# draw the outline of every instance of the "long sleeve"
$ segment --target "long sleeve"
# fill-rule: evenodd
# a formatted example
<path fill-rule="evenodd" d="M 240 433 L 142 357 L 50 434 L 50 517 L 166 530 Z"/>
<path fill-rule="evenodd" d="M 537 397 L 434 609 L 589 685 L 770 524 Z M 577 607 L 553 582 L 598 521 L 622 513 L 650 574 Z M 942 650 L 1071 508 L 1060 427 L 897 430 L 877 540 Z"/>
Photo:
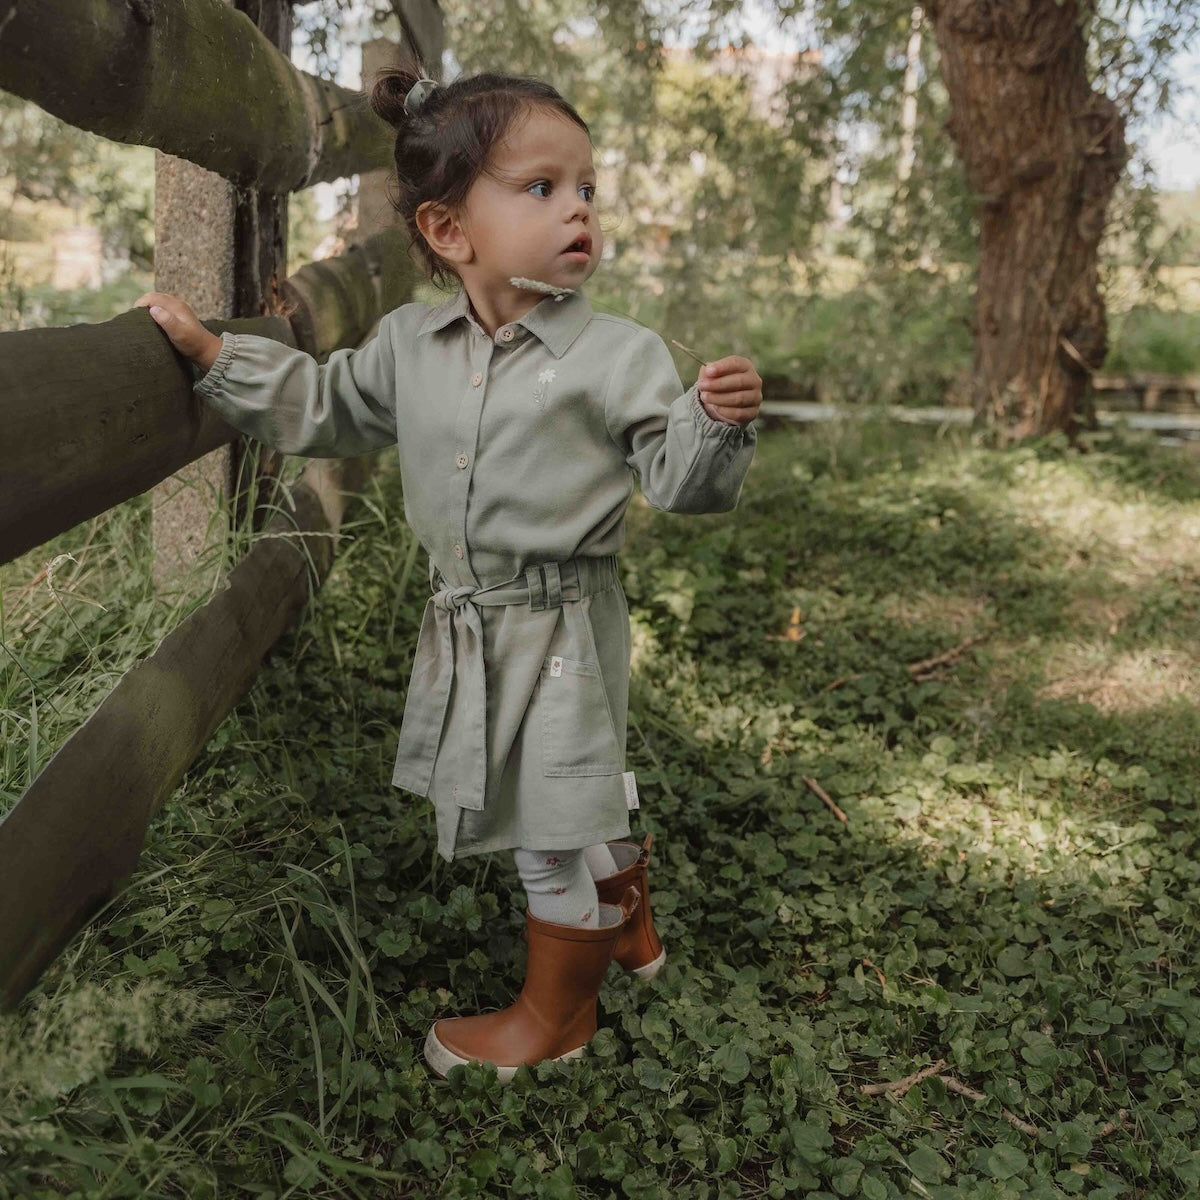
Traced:
<path fill-rule="evenodd" d="M 396 443 L 397 437 L 395 409 L 396 366 L 388 316 L 382 321 L 378 335 L 361 348 L 336 350 L 322 366 L 308 354 L 256 335 L 222 333 L 222 349 L 211 368 L 194 387 L 232 426 L 282 452 L 313 457 L 350 457 Z"/>
<path fill-rule="evenodd" d="M 605 397 L 605 414 L 610 434 L 624 452 L 629 465 L 637 472 L 645 499 L 655 508 L 684 513 L 724 512 L 734 508 L 755 450 L 755 430 L 711 419 L 700 402 L 697 386 L 684 390 L 667 347 L 653 331 L 639 328 L 631 338 L 627 352 L 616 363 L 608 381 Z"/>

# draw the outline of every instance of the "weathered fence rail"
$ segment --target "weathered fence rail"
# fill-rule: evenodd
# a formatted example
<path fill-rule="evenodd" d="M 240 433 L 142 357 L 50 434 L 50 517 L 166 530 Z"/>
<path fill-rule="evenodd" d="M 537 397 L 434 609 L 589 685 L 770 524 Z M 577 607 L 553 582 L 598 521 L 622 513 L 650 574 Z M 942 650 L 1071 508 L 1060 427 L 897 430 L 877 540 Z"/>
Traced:
<path fill-rule="evenodd" d="M 264 657 L 329 570 L 344 509 L 370 472 L 367 460 L 310 462 L 286 512 L 276 514 L 219 593 L 165 638 L 153 654 L 127 673 L 84 725 L 63 744 L 0 824 L 0 1006 L 16 1004 L 76 932 L 123 884 L 135 866 L 150 820 L 222 719 L 251 684 Z M 370 114 L 364 97 L 298 72 L 254 23 L 222 0 L 0 0 L 0 86 L 83 128 L 126 142 L 155 146 L 265 193 L 282 192 L 388 163 L 388 130 Z M 0 564 L 145 489 L 237 435 L 191 395 L 191 373 L 146 313 L 137 311 L 96 326 L 0 333 Z M 338 347 L 359 344 L 386 311 L 406 299 L 416 274 L 400 231 L 373 236 L 335 260 L 309 264 L 278 285 L 284 315 L 209 323 L 209 328 L 259 333 L 298 346 L 321 360 Z M 436 0 L 395 0 L 413 54 L 434 68 L 440 59 L 441 23 Z M 288 28 L 284 0 L 271 0 L 275 30 Z"/>
<path fill-rule="evenodd" d="M 151 818 L 228 712 L 251 685 L 267 652 L 290 625 L 333 564 L 333 547 L 323 533 L 338 529 L 348 496 L 358 490 L 367 473 L 358 459 L 338 462 L 331 489 L 328 477 L 293 490 L 294 513 L 275 517 L 258 543 L 233 569 L 223 590 L 168 635 L 151 656 L 130 670 L 82 727 L 56 753 L 0 826 L 0 1006 L 14 1006 L 73 936 L 120 887 L 136 865 Z M 328 469 L 313 462 L 308 469 L 313 475 Z"/>
<path fill-rule="evenodd" d="M 0 86 L 76 126 L 125 143 L 150 146 L 189 160 L 235 182 L 282 193 L 389 164 L 391 144 L 388 127 L 371 112 L 363 95 L 298 70 L 245 15 L 221 0 L 0 0 Z"/>
<path fill-rule="evenodd" d="M 0 334 L 0 382 L 5 428 L 0 451 L 0 562 L 6 561 L 166 479 L 182 467 L 238 436 L 211 408 L 192 399 L 190 374 L 147 313 L 141 309 L 100 324 Z M 288 343 L 323 359 L 335 348 L 359 343 L 381 312 L 397 303 L 413 273 L 399 232 L 377 236 L 368 247 L 354 247 L 344 256 L 301 268 L 281 289 L 291 311 L 291 323 L 279 317 L 208 322 L 209 329 L 251 332 Z M 381 295 L 380 278 L 388 279 L 386 295 Z"/>
<path fill-rule="evenodd" d="M 0 394 L 3 398 L 4 435 L 0 444 L 0 562 L 8 561 L 80 522 L 140 493 L 238 435 L 210 407 L 193 400 L 189 372 L 144 309 L 101 324 L 0 334 Z M 289 324 L 279 317 L 209 323 L 209 328 L 250 331 L 294 344 Z"/>
<path fill-rule="evenodd" d="M 1148 412 L 1161 410 L 1186 412 L 1195 410 L 1200 399 L 1200 375 L 1173 375 L 1143 372 L 1124 375 L 1095 375 L 1092 379 L 1093 390 L 1108 404 L 1125 408 L 1125 401 L 1132 407 Z"/>

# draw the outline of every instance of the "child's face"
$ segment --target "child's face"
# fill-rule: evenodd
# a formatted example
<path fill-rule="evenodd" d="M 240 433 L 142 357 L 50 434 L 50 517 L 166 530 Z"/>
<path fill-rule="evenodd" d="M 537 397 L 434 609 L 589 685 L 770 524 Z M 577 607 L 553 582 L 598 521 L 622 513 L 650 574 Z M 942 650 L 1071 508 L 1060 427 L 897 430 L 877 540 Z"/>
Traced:
<path fill-rule="evenodd" d="M 490 289 L 509 290 L 510 277 L 524 277 L 566 288 L 579 288 L 597 267 L 603 246 L 594 203 L 595 177 L 589 137 L 576 123 L 550 109 L 537 107 L 518 121 L 494 152 L 488 166 L 471 187 L 460 214 L 474 256 L 468 268 L 476 276 L 472 281 Z"/>

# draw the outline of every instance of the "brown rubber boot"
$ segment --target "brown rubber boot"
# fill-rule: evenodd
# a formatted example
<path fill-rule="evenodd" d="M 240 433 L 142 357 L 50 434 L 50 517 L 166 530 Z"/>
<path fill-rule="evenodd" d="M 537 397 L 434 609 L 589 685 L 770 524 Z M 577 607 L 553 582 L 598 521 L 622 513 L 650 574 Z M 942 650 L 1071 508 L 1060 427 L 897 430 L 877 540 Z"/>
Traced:
<path fill-rule="evenodd" d="M 648 886 L 648 862 L 654 834 L 647 834 L 643 846 L 639 849 L 635 842 L 607 842 L 618 868 L 617 873 L 595 881 L 600 902 L 614 903 L 631 884 L 637 887 L 640 899 L 639 908 L 622 932 L 614 952 L 614 959 L 624 969 L 645 980 L 653 979 L 665 962 L 666 953 L 654 927 Z"/>
<path fill-rule="evenodd" d="M 526 976 L 521 993 L 509 1008 L 484 1014 L 439 1020 L 431 1027 L 423 1052 L 431 1069 L 444 1079 L 451 1067 L 476 1060 L 495 1064 L 500 1081 L 508 1082 L 521 1065 L 581 1057 L 597 1029 L 597 998 L 618 939 L 638 907 L 641 896 L 631 885 L 616 904 L 600 903 L 601 927 L 593 929 L 545 922 L 526 912 L 528 950 Z"/>

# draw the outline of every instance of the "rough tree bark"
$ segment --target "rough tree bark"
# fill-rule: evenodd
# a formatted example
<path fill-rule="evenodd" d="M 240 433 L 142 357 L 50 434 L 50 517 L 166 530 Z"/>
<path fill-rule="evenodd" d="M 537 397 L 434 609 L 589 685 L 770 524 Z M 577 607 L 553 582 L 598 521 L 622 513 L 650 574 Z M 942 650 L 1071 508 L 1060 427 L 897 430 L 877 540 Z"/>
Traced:
<path fill-rule="evenodd" d="M 1098 250 L 1112 194 L 1125 162 L 1124 119 L 1114 102 L 1091 87 L 1086 68 L 1086 28 L 1095 0 L 926 0 L 951 104 L 949 127 L 977 201 L 980 232 L 972 391 L 976 417 L 1002 442 L 1060 430 L 1071 436 L 1094 421 L 1087 384 L 1091 373 L 1100 368 L 1107 350 L 1106 314 L 1098 283 Z"/>

